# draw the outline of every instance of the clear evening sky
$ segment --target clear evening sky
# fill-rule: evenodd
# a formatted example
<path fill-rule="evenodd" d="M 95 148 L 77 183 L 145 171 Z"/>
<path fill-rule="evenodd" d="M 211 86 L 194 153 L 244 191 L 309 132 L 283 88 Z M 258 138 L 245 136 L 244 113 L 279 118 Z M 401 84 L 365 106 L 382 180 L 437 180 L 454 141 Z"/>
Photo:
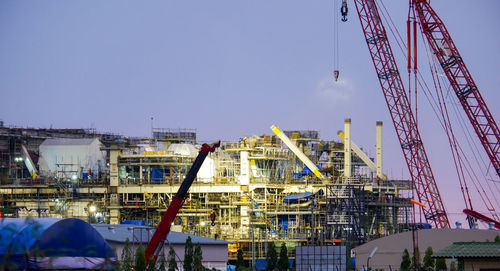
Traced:
<path fill-rule="evenodd" d="M 283 129 L 319 129 L 322 138 L 339 140 L 335 132 L 343 127 L 344 118 L 352 118 L 352 139 L 370 154 L 375 154 L 375 121 L 384 121 L 385 166 L 387 175 L 394 178 L 408 178 L 407 170 L 367 48 L 353 2 L 349 1 L 348 23 L 339 22 L 340 62 L 340 82 L 333 81 L 334 15 L 333 0 L 279 0 L 257 1 L 242 0 L 126 1 L 34 1 L 2 0 L 0 4 L 0 119 L 8 125 L 48 128 L 95 128 L 99 131 L 135 136 L 148 136 L 152 115 L 154 127 L 177 128 L 196 128 L 200 140 L 238 140 L 241 136 L 271 134 L 269 127 L 274 123 Z M 431 3 L 445 23 L 498 124 L 500 117 L 500 34 L 500 1 L 494 0 L 436 0 Z M 422 95 L 419 101 L 419 119 L 423 140 L 447 208 L 449 213 L 460 213 L 463 205 L 444 134 Z M 384 2 L 400 32 L 405 36 L 408 1 L 394 0 Z M 393 50 L 398 56 L 398 65 L 406 83 L 406 64 L 394 42 Z M 420 46 L 420 68 L 424 70 L 427 66 L 424 48 Z M 457 103 L 456 97 L 450 94 L 449 101 Z"/>

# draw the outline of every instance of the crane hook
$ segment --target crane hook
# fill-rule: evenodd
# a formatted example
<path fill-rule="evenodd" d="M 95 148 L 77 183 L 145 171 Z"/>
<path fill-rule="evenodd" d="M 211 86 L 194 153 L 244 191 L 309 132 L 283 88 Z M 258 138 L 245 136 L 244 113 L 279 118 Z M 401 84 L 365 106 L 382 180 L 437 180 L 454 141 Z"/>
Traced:
<path fill-rule="evenodd" d="M 348 8 L 346 0 L 343 0 L 342 3 L 341 9 L 340 9 L 342 17 L 341 21 L 346 22 L 348 20 L 346 16 L 348 15 Z"/>

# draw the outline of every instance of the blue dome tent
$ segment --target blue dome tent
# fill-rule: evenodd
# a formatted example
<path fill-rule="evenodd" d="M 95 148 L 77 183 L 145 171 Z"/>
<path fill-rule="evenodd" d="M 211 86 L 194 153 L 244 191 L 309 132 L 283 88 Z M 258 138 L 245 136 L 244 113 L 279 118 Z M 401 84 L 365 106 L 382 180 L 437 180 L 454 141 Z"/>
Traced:
<path fill-rule="evenodd" d="M 89 224 L 82 220 L 73 218 L 60 219 L 56 218 L 5 218 L 0 220 L 0 255 L 3 267 L 9 269 L 100 269 L 113 269 L 112 265 L 116 258 L 113 250 L 98 232 Z"/>

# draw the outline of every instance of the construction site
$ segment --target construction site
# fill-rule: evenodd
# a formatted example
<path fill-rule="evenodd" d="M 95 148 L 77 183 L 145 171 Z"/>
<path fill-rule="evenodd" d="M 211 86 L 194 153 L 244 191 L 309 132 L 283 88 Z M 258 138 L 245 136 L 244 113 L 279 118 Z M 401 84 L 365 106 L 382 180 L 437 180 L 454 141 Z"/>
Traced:
<path fill-rule="evenodd" d="M 282 132 L 296 147 L 296 154 L 276 135 L 242 137 L 239 142 L 223 142 L 218 150 L 206 158 L 173 225 L 171 230 L 230 241 L 229 258 L 235 259 L 237 249 L 242 248 L 248 260 L 252 257 L 265 258 L 265 244 L 270 241 L 283 242 L 293 251 L 294 246 L 310 244 L 322 245 L 340 243 L 354 246 L 372 239 L 408 230 L 411 222 L 409 192 L 412 184 L 407 180 L 388 180 L 382 173 L 382 123 L 377 123 L 377 159 L 370 158 L 358 147 L 349 141 L 350 120 L 346 120 L 343 137 L 352 148 L 347 148 L 343 140 L 323 140 L 317 131 L 286 131 Z M 119 224 L 124 221 L 141 221 L 146 225 L 157 225 L 183 180 L 199 149 L 195 130 L 177 130 L 154 128 L 151 138 L 133 139 L 81 130 L 50 130 L 1 127 L 2 177 L 1 193 L 4 217 L 76 217 L 94 223 Z M 300 160 L 304 158 L 318 167 L 312 171 Z"/>
<path fill-rule="evenodd" d="M 284 129 L 272 124 L 264 133 L 237 135 L 237 139 L 211 142 L 199 139 L 198 129 L 154 127 L 152 112 L 146 136 L 131 136 L 80 128 L 34 128 L 9 125 L 0 120 L 0 218 L 52 218 L 44 222 L 47 229 L 58 223 L 61 233 L 68 223 L 78 223 L 85 232 L 100 232 L 93 242 L 106 244 L 101 261 L 106 264 L 108 251 L 125 250 L 129 232 L 142 234 L 134 242 L 147 245 L 144 259 L 154 263 L 165 248 L 170 231 L 176 232 L 175 249 L 182 251 L 184 242 L 192 236 L 224 257 L 212 257 L 210 267 L 224 268 L 242 260 L 255 271 L 259 261 L 267 268 L 268 244 L 284 245 L 295 270 L 370 270 L 374 267 L 390 271 L 400 263 L 403 252 L 390 249 L 395 243 L 401 251 L 410 248 L 412 268 L 418 270 L 423 249 L 419 244 L 418 231 L 426 230 L 420 243 L 443 250 L 429 256 L 453 262 L 460 246 L 459 241 L 475 243 L 477 238 L 496 238 L 500 223 L 497 198 L 500 193 L 500 130 L 443 21 L 426 0 L 409 0 L 405 38 L 400 33 L 382 0 L 354 0 L 349 11 L 347 0 L 334 1 L 333 48 L 333 68 L 329 78 L 320 80 L 314 94 L 310 86 L 276 84 L 266 88 L 259 78 L 246 81 L 240 76 L 248 71 L 237 68 L 222 52 L 239 54 L 233 45 L 210 48 L 212 36 L 204 43 L 187 39 L 198 36 L 198 31 L 175 40 L 208 47 L 191 50 L 176 61 L 178 47 L 157 67 L 136 72 L 148 76 L 161 69 L 161 83 L 139 82 L 135 89 L 127 89 L 129 82 L 109 87 L 121 90 L 106 98 L 108 85 L 97 83 L 80 91 L 103 87 L 95 97 L 107 109 L 94 118 L 116 114 L 111 122 L 135 128 L 137 124 L 129 119 L 142 103 L 151 111 L 162 109 L 169 120 L 191 121 L 217 131 L 225 126 L 234 126 L 232 132 L 261 127 L 271 118 L 279 122 L 292 119 Z M 370 59 L 355 64 L 356 81 L 340 73 L 340 24 L 351 24 L 350 18 L 360 19 L 362 37 L 358 42 L 367 44 Z M 389 144 L 401 151 L 403 163 L 401 179 L 389 178 L 383 160 L 385 149 L 382 135 L 387 132 L 394 136 Z M 252 63 L 247 58 L 261 59 L 251 71 L 271 74 L 287 83 L 293 72 L 288 70 L 282 75 L 267 62 L 271 56 L 240 56 L 242 63 Z M 174 75 L 191 55 L 198 51 L 217 55 L 197 76 L 190 73 L 198 67 L 198 56 L 182 74 Z M 484 268 L 497 268 L 500 254 L 466 255 L 457 260 L 471 270 L 485 259 L 490 261 Z M 363 125 L 363 135 L 369 134 L 372 143 L 355 144 L 360 135 L 352 132 L 351 123 L 358 121 L 351 114 L 368 118 L 372 126 Z M 380 106 L 369 91 L 361 93 L 360 88 L 379 88 L 389 114 L 379 118 Z M 333 126 L 338 131 L 335 138 L 325 138 L 320 131 L 334 113 L 337 119 Z M 70 106 L 60 111 L 78 117 L 99 112 Z M 462 229 L 462 222 L 451 220 L 445 204 L 453 204 L 454 214 L 462 217 L 470 230 Z M 428 157 L 420 127 L 427 131 L 435 148 Z M 447 168 L 435 176 L 429 159 L 431 155 Z M 192 92 L 199 78 L 201 83 L 216 82 L 202 93 Z M 285 52 L 284 47 L 308 42 L 287 40 L 278 44 L 274 51 Z M 117 81 L 134 80 L 136 74 L 126 70 Z M 368 78 L 360 66 L 373 63 L 372 78 Z M 424 58 L 425 51 L 429 70 L 424 72 L 417 59 Z M 313 59 L 320 47 L 313 46 L 305 59 Z M 395 64 L 401 59 L 406 61 L 407 75 Z M 248 43 L 257 48 L 266 42 L 250 38 Z M 232 21 L 214 25 L 209 32 L 222 26 L 233 27 Z M 315 129 L 296 129 L 291 124 L 310 125 Z M 119 64 L 100 72 L 98 77 L 119 68 Z M 115 109 L 110 109 L 117 97 L 128 97 L 126 102 L 119 100 Z M 143 90 L 157 87 L 165 96 Z M 223 73 L 238 69 L 238 75 L 227 76 Z M 352 53 L 353 63 L 364 56 Z M 7 244 L 0 256 L 11 253 Z M 281 93 L 267 96 L 274 87 Z M 282 66 L 302 67 L 296 62 Z M 139 58 L 157 60 L 158 55 Z M 401 53 L 396 57 L 390 44 Z M 176 44 L 168 40 L 154 44 Z M 445 188 L 447 201 L 440 195 Z M 287 59 L 303 54 L 294 52 Z M 167 70 L 164 63 L 175 64 Z"/>

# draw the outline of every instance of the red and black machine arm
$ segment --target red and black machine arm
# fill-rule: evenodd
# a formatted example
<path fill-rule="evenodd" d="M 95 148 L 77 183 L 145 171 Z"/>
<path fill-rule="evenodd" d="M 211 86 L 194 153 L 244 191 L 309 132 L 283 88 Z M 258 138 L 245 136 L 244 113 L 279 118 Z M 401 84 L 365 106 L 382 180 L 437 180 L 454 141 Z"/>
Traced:
<path fill-rule="evenodd" d="M 180 209 L 183 205 L 185 199 L 188 193 L 188 191 L 206 157 L 210 152 L 214 152 L 216 148 L 220 146 L 220 141 L 211 146 L 207 144 L 203 144 L 199 153 L 192 165 L 189 171 L 171 202 L 169 206 L 147 246 L 145 254 L 147 263 L 151 259 L 156 260 L 170 231 L 171 225 Z"/>
<path fill-rule="evenodd" d="M 464 209 L 463 212 L 467 215 L 474 218 L 478 219 L 487 223 L 493 223 L 493 226 L 498 229 L 500 229 L 500 222 L 497 221 L 485 215 L 470 209 Z"/>
<path fill-rule="evenodd" d="M 449 220 L 446 212 L 418 129 L 416 120 L 411 108 L 410 103 L 405 91 L 402 81 L 387 35 L 386 31 L 379 14 L 375 0 L 354 0 L 355 4 L 373 63 L 389 110 L 400 142 L 407 165 L 413 181 L 413 186 L 420 202 L 429 207 L 422 210 L 428 223 L 432 223 L 438 228 L 450 228 Z"/>
<path fill-rule="evenodd" d="M 426 0 L 413 0 L 415 9 L 422 31 L 448 79 L 475 131 L 487 154 L 498 176 L 500 176 L 500 131 L 495 121 L 479 91 L 467 67 L 443 22 L 437 14 Z M 463 212 L 469 216 L 483 221 L 489 223 L 493 223 L 496 228 L 500 229 L 500 222 L 495 220 L 475 211 L 471 209 L 464 209 Z"/>
<path fill-rule="evenodd" d="M 422 31 L 440 64 L 459 100 L 487 154 L 497 174 L 500 176 L 500 131 L 495 121 L 479 91 L 467 67 L 443 22 L 442 21 L 426 0 L 413 0 L 415 9 Z"/>

